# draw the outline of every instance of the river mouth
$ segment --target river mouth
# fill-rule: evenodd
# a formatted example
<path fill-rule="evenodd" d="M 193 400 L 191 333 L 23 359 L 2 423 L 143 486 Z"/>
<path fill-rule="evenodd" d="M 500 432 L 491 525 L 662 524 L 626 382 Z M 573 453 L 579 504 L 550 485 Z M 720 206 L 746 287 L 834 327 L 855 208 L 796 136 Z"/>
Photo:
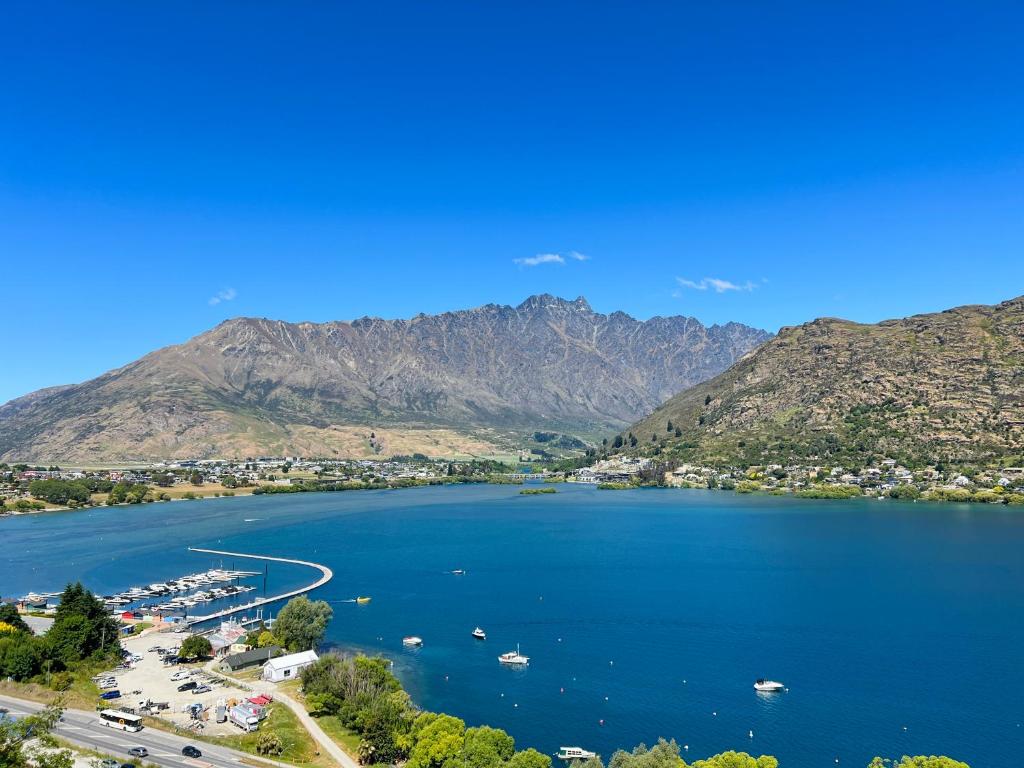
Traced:
<path fill-rule="evenodd" d="M 816 502 L 686 490 L 605 491 L 563 485 L 555 495 L 520 496 L 518 487 L 477 486 L 208 500 L 186 504 L 97 509 L 0 521 L 5 543 L 0 559 L 3 596 L 56 589 L 75 578 L 102 594 L 204 568 L 221 557 L 187 551 L 188 546 L 295 558 L 325 564 L 335 577 L 308 596 L 332 602 L 328 644 L 388 655 L 418 705 L 507 729 L 520 744 L 551 753 L 568 743 L 603 753 L 663 737 L 679 740 L 689 761 L 731 748 L 776 755 L 787 768 L 827 764 L 864 765 L 875 755 L 949 754 L 974 765 L 1011 768 L 1024 745 L 1023 714 L 1012 709 L 1024 681 L 1016 645 L 1024 626 L 1024 516 L 995 507 L 862 502 Z M 271 563 L 267 576 L 270 595 L 315 579 L 308 568 Z M 518 647 L 531 661 L 521 669 L 499 664 L 497 656 Z M 752 688 L 758 677 L 782 681 L 789 690 L 764 696 Z M 402 646 L 403 636 L 421 636 L 421 647 Z M 476 626 L 486 630 L 486 641 L 472 637 Z"/>

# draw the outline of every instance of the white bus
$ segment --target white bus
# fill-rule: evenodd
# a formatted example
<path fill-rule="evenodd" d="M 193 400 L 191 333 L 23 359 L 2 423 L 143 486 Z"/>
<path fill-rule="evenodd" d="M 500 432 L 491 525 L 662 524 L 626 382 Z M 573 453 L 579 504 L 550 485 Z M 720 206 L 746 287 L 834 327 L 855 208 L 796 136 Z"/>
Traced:
<path fill-rule="evenodd" d="M 117 728 L 130 732 L 135 732 L 139 731 L 143 728 L 142 717 L 122 711 L 106 709 L 100 712 L 99 715 L 102 722 L 106 727 Z"/>

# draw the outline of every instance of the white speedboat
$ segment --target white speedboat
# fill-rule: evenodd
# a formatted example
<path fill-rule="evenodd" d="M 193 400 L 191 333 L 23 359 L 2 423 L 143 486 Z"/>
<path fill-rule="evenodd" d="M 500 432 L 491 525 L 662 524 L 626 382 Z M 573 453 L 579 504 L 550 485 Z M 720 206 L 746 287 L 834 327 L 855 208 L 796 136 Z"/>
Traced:
<path fill-rule="evenodd" d="M 423 639 L 417 636 L 407 636 L 402 639 L 403 645 L 410 647 L 418 647 L 423 645 Z"/>
<path fill-rule="evenodd" d="M 474 638 L 482 640 L 486 640 L 486 634 L 482 628 L 476 627 L 471 633 Z"/>
<path fill-rule="evenodd" d="M 596 753 L 584 749 L 580 747 L 573 747 L 561 746 L 557 755 L 558 759 L 566 761 L 579 760 L 588 760 L 596 757 Z"/>
<path fill-rule="evenodd" d="M 757 679 L 754 684 L 754 689 L 759 692 L 779 692 L 785 690 L 784 684 L 780 682 L 764 679 Z"/>
<path fill-rule="evenodd" d="M 510 651 L 502 654 L 497 658 L 501 664 L 521 666 L 529 665 L 529 657 L 522 655 L 518 645 L 515 651 Z"/>

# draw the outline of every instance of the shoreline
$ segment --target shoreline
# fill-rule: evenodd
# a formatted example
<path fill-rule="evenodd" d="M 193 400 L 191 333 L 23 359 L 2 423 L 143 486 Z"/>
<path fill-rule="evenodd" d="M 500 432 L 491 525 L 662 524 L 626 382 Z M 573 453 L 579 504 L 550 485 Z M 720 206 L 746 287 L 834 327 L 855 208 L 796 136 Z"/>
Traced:
<path fill-rule="evenodd" d="M 691 486 L 643 485 L 615 484 L 598 484 L 568 480 L 562 480 L 567 485 L 593 487 L 597 490 L 624 491 L 657 489 L 668 491 L 701 491 L 731 493 L 740 496 L 768 496 L 799 501 L 834 501 L 867 500 L 890 502 L 992 506 L 1024 509 L 1024 503 L 1001 498 L 984 500 L 944 498 L 929 498 L 924 494 L 916 498 L 895 498 L 885 494 L 871 495 L 862 493 L 857 495 L 803 495 L 792 491 L 774 492 L 770 489 L 745 490 Z M 249 492 L 201 496 L 186 498 L 154 499 L 141 502 L 119 502 L 115 504 L 100 503 L 76 507 L 56 507 L 34 510 L 0 511 L 0 520 L 32 515 L 77 512 L 113 507 L 134 507 L 173 502 L 194 502 L 216 499 L 241 498 L 256 496 L 289 496 L 294 494 L 376 490 L 381 491 L 394 491 L 417 488 L 457 485 L 523 485 L 523 482 L 481 480 L 475 481 L 424 483 L 406 485 L 378 486 L 367 485 L 360 487 L 287 490 L 255 492 L 262 486 L 244 490 Z M 266 486 L 270 488 L 292 488 L 297 486 Z M 524 495 L 544 495 L 540 492 L 523 494 Z"/>

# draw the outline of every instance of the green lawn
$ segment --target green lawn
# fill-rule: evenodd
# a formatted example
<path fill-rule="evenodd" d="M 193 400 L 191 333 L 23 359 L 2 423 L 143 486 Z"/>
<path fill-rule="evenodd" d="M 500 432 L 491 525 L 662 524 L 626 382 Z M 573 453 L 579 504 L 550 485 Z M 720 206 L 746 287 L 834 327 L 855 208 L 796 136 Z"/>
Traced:
<path fill-rule="evenodd" d="M 338 744 L 350 755 L 354 756 L 358 755 L 359 746 L 361 738 L 357 733 L 351 730 L 342 724 L 337 716 L 330 715 L 316 718 L 316 721 L 327 735 Z"/>

